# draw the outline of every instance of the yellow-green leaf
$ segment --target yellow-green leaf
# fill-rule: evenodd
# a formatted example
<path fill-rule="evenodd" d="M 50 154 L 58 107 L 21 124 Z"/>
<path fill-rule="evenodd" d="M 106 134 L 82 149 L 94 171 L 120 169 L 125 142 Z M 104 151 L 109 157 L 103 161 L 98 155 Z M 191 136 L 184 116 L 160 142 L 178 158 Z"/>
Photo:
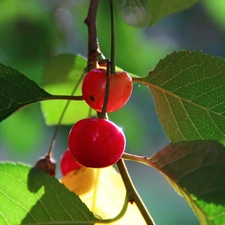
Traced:
<path fill-rule="evenodd" d="M 94 214 L 99 216 L 103 219 L 108 219 L 113 218 L 118 215 L 123 206 L 124 201 L 125 197 L 126 191 L 123 181 L 119 173 L 112 167 L 106 167 L 108 168 L 98 169 L 82 168 L 81 170 L 73 171 L 61 180 L 65 185 L 69 189 L 74 192 L 78 194 L 81 199 L 88 207 Z M 133 225 L 146 225 L 146 223 L 138 209 L 135 203 L 131 204 L 129 203 L 127 210 L 124 216 L 120 219 L 109 224 L 116 225 L 122 225 L 126 224 Z M 104 223 L 95 223 L 99 225 Z"/>
<path fill-rule="evenodd" d="M 85 74 L 84 70 L 86 66 L 86 59 L 80 55 L 66 54 L 60 54 L 49 59 L 46 63 L 43 70 L 42 79 L 42 87 L 47 91 L 52 94 L 59 95 L 70 95 L 73 91 L 75 87 L 76 89 L 73 95 L 82 96 L 81 89 L 82 80 Z M 81 119 L 95 114 L 90 108 L 84 101 L 70 101 L 61 123 L 67 125 L 72 124 Z M 59 120 L 68 100 L 54 100 L 52 101 L 46 101 L 41 103 L 41 108 L 47 125 L 53 125 L 58 124 Z"/>

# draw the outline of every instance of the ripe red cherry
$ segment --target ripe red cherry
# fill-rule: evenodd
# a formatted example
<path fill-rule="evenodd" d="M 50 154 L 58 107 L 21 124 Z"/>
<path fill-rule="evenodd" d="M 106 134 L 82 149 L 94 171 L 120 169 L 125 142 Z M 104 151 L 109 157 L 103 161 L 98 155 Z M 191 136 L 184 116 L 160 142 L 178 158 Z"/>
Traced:
<path fill-rule="evenodd" d="M 125 149 L 126 142 L 125 137 L 121 129 L 113 123 L 109 121 L 104 119 L 91 118 L 87 118 L 77 122 L 71 129 L 69 134 L 68 141 L 69 148 L 73 156 L 77 161 L 80 164 L 86 167 L 99 168 L 106 167 L 115 164 L 121 157 Z"/>
<path fill-rule="evenodd" d="M 62 155 L 60 159 L 60 169 L 63 176 L 65 176 L 72 171 L 76 170 L 82 166 L 76 162 L 73 157 L 68 148 Z"/>
<path fill-rule="evenodd" d="M 87 73 L 83 81 L 82 88 L 82 92 L 84 99 L 90 107 L 100 112 L 102 109 L 105 95 L 106 79 L 106 70 L 104 69 L 96 68 Z M 108 102 L 106 112 L 112 112 L 117 110 L 121 108 L 126 104 L 130 97 L 132 92 L 133 86 L 131 77 L 125 71 L 121 71 L 110 75 L 110 85 Z"/>

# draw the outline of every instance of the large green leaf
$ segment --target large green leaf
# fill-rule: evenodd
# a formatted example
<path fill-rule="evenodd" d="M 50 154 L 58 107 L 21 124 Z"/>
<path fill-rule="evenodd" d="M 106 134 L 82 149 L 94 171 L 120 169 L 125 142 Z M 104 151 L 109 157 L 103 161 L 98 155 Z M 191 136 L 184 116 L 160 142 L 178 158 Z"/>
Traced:
<path fill-rule="evenodd" d="M 165 16 L 176 12 L 182 10 L 191 6 L 199 0 L 182 0 L 184 1 L 176 0 L 169 0 L 171 1 L 165 0 L 116 0 L 116 4 L 120 15 L 124 21 L 128 24 L 132 26 L 143 26 L 147 24 L 153 24 L 157 22 L 157 21 Z"/>
<path fill-rule="evenodd" d="M 60 184 L 58 180 L 52 177 L 38 169 L 31 168 L 22 164 L 2 163 L 0 165 L 0 209 L 0 225 L 16 225 L 21 224 L 25 225 L 46 224 L 53 225 L 60 224 L 64 225 L 73 224 L 80 224 L 75 221 L 85 221 L 96 220 L 94 216 L 75 194 L 69 191 L 64 185 Z"/>
<path fill-rule="evenodd" d="M 225 151 L 224 147 L 225 121 L 225 63 L 224 59 L 199 52 L 179 51 L 181 52 L 175 52 L 167 56 L 158 63 L 154 70 L 149 73 L 144 79 L 146 83 L 150 88 L 155 100 L 156 108 L 162 125 L 170 140 L 176 144 L 171 144 L 150 159 L 151 164 L 165 174 L 172 186 L 184 197 L 198 217 L 201 224 L 213 224 L 220 225 L 225 224 L 224 208 L 225 206 L 225 181 L 223 177 L 225 170 Z M 175 143 L 181 141 L 193 141 L 189 142 Z M 211 140 L 209 141 L 199 141 L 201 140 Z"/>
<path fill-rule="evenodd" d="M 194 52 L 182 51 L 172 53 L 159 62 L 153 71 L 148 74 L 144 79 L 149 86 L 154 97 L 157 111 L 162 125 L 171 142 L 176 142 L 186 140 L 215 140 L 221 143 L 225 143 L 225 60 L 219 57 L 215 57 L 199 52 Z"/>
<path fill-rule="evenodd" d="M 29 79 L 18 71 L 10 67 L 0 64 L 0 122 L 16 111 L 22 107 L 35 102 L 50 98 L 52 96 L 41 88 L 35 83 L 31 80 Z"/>
<path fill-rule="evenodd" d="M 79 96 L 82 95 L 81 90 L 81 86 L 82 80 L 85 74 L 84 71 L 87 63 L 85 58 L 79 55 L 67 54 L 62 54 L 51 57 L 46 63 L 43 70 L 42 79 L 42 87 L 47 91 L 53 94 L 71 95 L 75 87 L 77 87 L 73 95 Z M 70 101 L 69 105 L 67 109 L 61 122 L 61 124 L 72 124 L 81 119 L 88 116 L 90 112 L 94 113 L 93 111 L 90 111 L 90 107 L 83 101 Z M 68 101 L 53 100 L 55 101 L 41 102 L 41 108 L 47 125 L 53 125 L 58 124 L 59 120 L 66 105 Z"/>
<path fill-rule="evenodd" d="M 198 218 L 201 225 L 225 225 L 225 150 L 224 146 L 215 141 L 191 141 L 189 142 L 183 142 L 172 144 L 170 144 L 160 151 L 156 153 L 153 157 L 149 158 L 147 164 L 151 165 L 162 172 L 169 182 L 179 194 L 183 196 Z"/>

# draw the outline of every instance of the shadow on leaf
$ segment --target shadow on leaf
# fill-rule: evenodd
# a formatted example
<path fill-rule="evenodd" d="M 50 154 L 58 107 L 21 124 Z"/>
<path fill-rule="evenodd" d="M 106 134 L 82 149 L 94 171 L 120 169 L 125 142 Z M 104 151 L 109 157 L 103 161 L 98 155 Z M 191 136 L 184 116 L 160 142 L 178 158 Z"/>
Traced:
<path fill-rule="evenodd" d="M 21 225 L 42 224 L 71 224 L 79 224 L 74 221 L 81 221 L 94 220 L 95 218 L 91 212 L 88 209 L 75 194 L 66 189 L 64 185 L 60 184 L 58 180 L 50 176 L 44 172 L 37 168 L 31 168 L 29 172 L 27 182 L 27 186 L 28 190 L 34 194 L 34 196 L 37 200 L 36 204 L 32 207 L 23 220 L 22 219 Z"/>

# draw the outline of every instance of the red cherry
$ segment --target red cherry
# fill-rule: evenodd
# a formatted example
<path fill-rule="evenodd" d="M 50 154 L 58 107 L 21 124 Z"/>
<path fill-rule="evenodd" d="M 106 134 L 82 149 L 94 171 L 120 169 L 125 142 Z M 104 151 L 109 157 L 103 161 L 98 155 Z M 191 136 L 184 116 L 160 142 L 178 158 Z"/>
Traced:
<path fill-rule="evenodd" d="M 82 92 L 84 99 L 90 107 L 98 111 L 102 111 L 103 104 L 105 95 L 106 79 L 106 70 L 104 69 L 96 68 L 87 73 L 83 81 L 82 88 Z M 121 71 L 110 75 L 110 87 L 107 108 L 106 112 L 112 112 L 117 110 L 121 108 L 126 104 L 130 97 L 132 92 L 133 86 L 131 77 L 125 71 Z"/>
<path fill-rule="evenodd" d="M 70 172 L 76 170 L 82 166 L 76 162 L 71 153 L 68 148 L 62 155 L 60 159 L 60 169 L 63 176 L 65 176 Z"/>
<path fill-rule="evenodd" d="M 86 167 L 99 168 L 106 167 L 115 164 L 121 157 L 125 149 L 126 142 L 125 137 L 121 129 L 113 123 L 109 121 L 104 119 L 91 118 L 87 118 L 77 122 L 71 129 L 69 135 L 68 142 L 70 150 L 72 154 L 78 163 Z"/>

